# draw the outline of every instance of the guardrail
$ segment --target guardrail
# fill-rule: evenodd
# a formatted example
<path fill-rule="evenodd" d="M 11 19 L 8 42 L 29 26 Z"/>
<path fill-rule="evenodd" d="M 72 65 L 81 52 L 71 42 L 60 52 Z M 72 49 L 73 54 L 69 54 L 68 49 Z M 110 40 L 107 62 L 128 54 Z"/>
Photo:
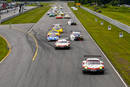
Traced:
<path fill-rule="evenodd" d="M 130 33 L 130 26 L 127 25 L 115 20 L 111 18 L 98 13 L 89 9 L 85 7 L 81 6 L 81 8 L 96 16 L 112 24 L 125 31 L 129 33 Z"/>

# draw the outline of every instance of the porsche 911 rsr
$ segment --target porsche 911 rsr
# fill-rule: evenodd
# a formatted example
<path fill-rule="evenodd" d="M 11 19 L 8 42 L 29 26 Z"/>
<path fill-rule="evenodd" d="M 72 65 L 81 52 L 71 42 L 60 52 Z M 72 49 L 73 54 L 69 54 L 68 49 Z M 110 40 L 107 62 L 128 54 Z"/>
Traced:
<path fill-rule="evenodd" d="M 82 61 L 82 71 L 83 73 L 92 72 L 99 72 L 104 73 L 104 63 L 99 59 L 95 57 L 91 58 L 87 57 L 86 59 Z"/>
<path fill-rule="evenodd" d="M 47 36 L 47 40 L 50 41 L 57 41 L 59 38 L 60 37 L 54 34 L 50 34 L 52 35 Z"/>
<path fill-rule="evenodd" d="M 50 17 L 55 17 L 55 14 L 54 13 L 50 13 L 49 16 Z"/>
<path fill-rule="evenodd" d="M 63 32 L 63 28 L 59 26 L 55 26 L 51 29 L 56 31 L 58 32 L 61 33 Z"/>
<path fill-rule="evenodd" d="M 56 41 L 55 46 L 56 50 L 58 48 L 70 48 L 70 41 L 69 41 L 65 39 L 58 39 L 60 40 Z"/>
<path fill-rule="evenodd" d="M 60 15 L 58 15 L 57 14 L 56 19 L 62 19 L 64 18 Z"/>
<path fill-rule="evenodd" d="M 47 35 L 50 36 L 48 35 L 54 34 L 58 36 L 60 36 L 60 33 L 56 31 L 52 30 L 50 31 L 49 31 Z"/>
<path fill-rule="evenodd" d="M 67 13 L 64 17 L 64 19 L 70 19 L 71 18 Z"/>
<path fill-rule="evenodd" d="M 62 16 L 64 16 L 64 13 L 61 11 L 59 11 L 58 14 Z"/>
<path fill-rule="evenodd" d="M 80 32 L 72 32 L 70 35 L 70 40 L 74 41 L 75 39 L 75 41 L 79 40 L 83 40 L 83 37 Z"/>
<path fill-rule="evenodd" d="M 76 22 L 71 19 L 66 23 L 69 25 L 77 25 Z"/>
<path fill-rule="evenodd" d="M 49 31 L 53 30 L 54 31 L 58 31 L 56 32 L 62 33 L 63 31 L 63 29 L 61 25 L 59 24 L 54 24 L 50 27 Z"/>

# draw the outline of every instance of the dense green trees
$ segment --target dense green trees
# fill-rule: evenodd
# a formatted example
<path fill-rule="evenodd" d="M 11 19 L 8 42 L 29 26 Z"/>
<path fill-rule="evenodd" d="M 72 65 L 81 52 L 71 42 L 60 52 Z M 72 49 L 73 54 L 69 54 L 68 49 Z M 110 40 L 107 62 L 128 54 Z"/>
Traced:
<path fill-rule="evenodd" d="M 119 5 L 119 4 L 130 4 L 130 0 L 74 0 L 75 2 L 79 2 L 83 4 L 86 4 L 86 3 L 96 3 L 97 5 L 102 5 L 102 4 L 112 4 L 112 5 Z M 10 2 L 10 1 L 57 1 L 57 0 L 4 0 L 8 2 Z M 61 1 L 73 1 L 73 0 L 61 0 Z M 58 0 L 58 1 L 60 1 Z"/>
<path fill-rule="evenodd" d="M 12 2 L 12 0 L 5 0 L 8 2 Z"/>
<path fill-rule="evenodd" d="M 116 5 L 125 4 L 130 4 L 130 0 L 76 0 L 74 1 L 79 2 L 83 4 L 90 3 L 96 3 L 97 5 L 108 4 Z"/>

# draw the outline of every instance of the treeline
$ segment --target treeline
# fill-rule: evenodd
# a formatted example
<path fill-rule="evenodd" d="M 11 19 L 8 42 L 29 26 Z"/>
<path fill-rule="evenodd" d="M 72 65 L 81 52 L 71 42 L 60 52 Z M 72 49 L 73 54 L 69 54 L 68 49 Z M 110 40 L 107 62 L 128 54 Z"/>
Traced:
<path fill-rule="evenodd" d="M 116 5 L 129 4 L 130 4 L 130 0 L 75 0 L 75 2 L 78 2 L 82 4 L 86 4 L 89 3 L 94 4 L 94 3 L 98 5 L 103 5 L 107 4 Z"/>
<path fill-rule="evenodd" d="M 75 1 L 73 0 L 11 0 L 14 1 Z"/>

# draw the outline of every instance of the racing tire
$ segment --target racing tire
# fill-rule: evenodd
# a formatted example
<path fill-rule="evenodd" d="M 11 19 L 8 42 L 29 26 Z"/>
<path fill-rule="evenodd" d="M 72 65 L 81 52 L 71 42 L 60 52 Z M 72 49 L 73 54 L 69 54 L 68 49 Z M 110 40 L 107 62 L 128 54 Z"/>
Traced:
<path fill-rule="evenodd" d="M 70 45 L 69 47 L 65 47 L 68 49 L 70 49 Z"/>
<path fill-rule="evenodd" d="M 59 48 L 55 47 L 56 50 Z"/>
<path fill-rule="evenodd" d="M 82 73 L 85 74 L 88 72 L 83 70 L 82 69 Z"/>
<path fill-rule="evenodd" d="M 104 71 L 102 71 L 101 74 L 104 74 Z"/>

